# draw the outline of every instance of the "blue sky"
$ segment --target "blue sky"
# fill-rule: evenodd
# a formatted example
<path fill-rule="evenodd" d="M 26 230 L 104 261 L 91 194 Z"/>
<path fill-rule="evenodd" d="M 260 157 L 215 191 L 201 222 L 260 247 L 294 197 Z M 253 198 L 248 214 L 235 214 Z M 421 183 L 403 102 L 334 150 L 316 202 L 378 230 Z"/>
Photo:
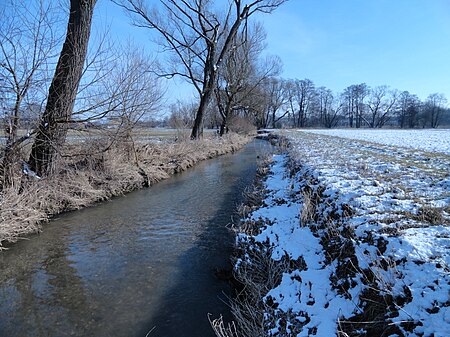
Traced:
<path fill-rule="evenodd" d="M 446 0 L 291 0 L 270 16 L 261 17 L 268 33 L 268 49 L 270 53 L 278 54 L 284 62 L 284 78 L 309 78 L 318 86 L 325 86 L 338 93 L 350 85 L 364 82 L 371 86 L 387 85 L 400 90 L 407 90 L 423 99 L 433 92 L 442 92 L 450 100 L 450 1 Z"/>
<path fill-rule="evenodd" d="M 263 22 L 267 32 L 267 53 L 278 55 L 283 61 L 283 78 L 309 78 L 318 86 L 324 86 L 338 93 L 350 85 L 364 82 L 371 86 L 386 85 L 399 90 L 407 90 L 423 99 L 435 92 L 444 93 L 450 101 L 450 0 L 290 0 L 271 15 L 260 15 L 254 18 Z M 96 14 L 102 24 L 109 21 L 112 33 L 123 39 L 127 36 L 132 36 L 135 42 L 148 45 L 149 50 L 153 50 L 148 31 L 131 26 L 125 15 L 108 1 L 99 1 Z M 173 93 L 173 97 L 181 98 L 187 94 L 190 90 L 181 85 L 176 86 L 170 85 L 169 90 Z"/>

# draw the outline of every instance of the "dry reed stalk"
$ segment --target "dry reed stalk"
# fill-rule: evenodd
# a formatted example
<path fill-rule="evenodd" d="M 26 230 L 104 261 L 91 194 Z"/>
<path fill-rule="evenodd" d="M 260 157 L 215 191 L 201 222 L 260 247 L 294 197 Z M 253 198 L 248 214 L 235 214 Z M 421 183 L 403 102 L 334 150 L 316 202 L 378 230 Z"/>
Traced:
<path fill-rule="evenodd" d="M 239 337 L 238 333 L 237 332 L 235 323 L 233 322 L 226 325 L 225 324 L 222 315 L 220 318 L 213 320 L 208 316 L 211 326 L 215 333 L 217 337 Z"/>
<path fill-rule="evenodd" d="M 244 250 L 249 261 L 240 261 L 235 269 L 235 278 L 245 286 L 232 303 L 232 311 L 241 335 L 246 337 L 259 336 L 265 335 L 265 327 L 275 324 L 265 314 L 273 310 L 270 306 L 264 299 L 269 291 L 279 285 L 283 274 L 289 270 L 289 259 L 282 258 L 279 262 L 272 259 L 271 249 L 267 247 L 261 247 L 245 251 L 245 246 L 240 248 Z"/>

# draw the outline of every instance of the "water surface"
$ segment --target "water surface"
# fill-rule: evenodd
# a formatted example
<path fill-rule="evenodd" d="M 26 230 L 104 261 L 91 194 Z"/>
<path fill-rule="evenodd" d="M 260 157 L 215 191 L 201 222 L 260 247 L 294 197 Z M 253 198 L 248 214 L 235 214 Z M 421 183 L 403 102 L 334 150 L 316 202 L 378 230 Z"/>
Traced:
<path fill-rule="evenodd" d="M 214 336 L 207 318 L 209 312 L 214 318 L 222 315 L 227 319 L 231 319 L 227 301 L 230 291 L 227 283 L 216 278 L 214 269 L 228 267 L 234 237 L 227 228 L 236 207 L 242 200 L 242 191 L 254 180 L 257 156 L 270 150 L 264 141 L 255 141 L 237 153 L 201 163 L 192 169 L 146 189 L 134 192 L 94 207 L 66 214 L 46 225 L 43 233 L 13 245 L 8 251 L 0 253 L 0 336 L 109 336 L 150 336 L 177 337 Z"/>

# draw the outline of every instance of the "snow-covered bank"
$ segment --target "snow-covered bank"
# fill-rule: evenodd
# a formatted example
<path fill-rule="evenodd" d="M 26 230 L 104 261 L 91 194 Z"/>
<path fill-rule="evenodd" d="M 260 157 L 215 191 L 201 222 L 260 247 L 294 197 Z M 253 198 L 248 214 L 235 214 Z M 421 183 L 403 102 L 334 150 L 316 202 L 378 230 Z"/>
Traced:
<path fill-rule="evenodd" d="M 291 144 L 288 156 L 275 156 L 269 173 L 260 190 L 264 192 L 264 200 L 249 212 L 236 241 L 243 255 L 236 262 L 236 276 L 248 287 L 244 299 L 259 313 L 252 316 L 260 321 L 251 328 L 262 336 L 335 336 L 398 336 L 450 336 L 450 181 L 449 177 L 450 157 L 443 151 L 433 153 L 407 149 L 415 146 L 411 143 L 402 148 L 360 140 L 339 138 L 320 134 L 290 131 L 285 133 Z M 262 272 L 271 274 L 263 277 Z"/>

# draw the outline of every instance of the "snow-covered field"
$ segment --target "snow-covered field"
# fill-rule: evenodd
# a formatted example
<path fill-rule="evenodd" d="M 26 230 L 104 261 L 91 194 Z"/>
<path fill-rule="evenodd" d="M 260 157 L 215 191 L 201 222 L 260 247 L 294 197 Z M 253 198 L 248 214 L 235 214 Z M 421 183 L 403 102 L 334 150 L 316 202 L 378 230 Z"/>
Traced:
<path fill-rule="evenodd" d="M 409 148 L 432 152 L 438 152 L 450 154 L 450 129 L 437 129 L 415 130 L 396 130 L 362 129 L 358 130 L 352 129 L 332 129 L 328 130 L 304 130 L 301 132 L 308 132 L 351 139 L 372 142 L 392 146 Z"/>
<path fill-rule="evenodd" d="M 266 195 L 263 206 L 249 214 L 247 221 L 264 223 L 257 234 L 241 233 L 237 240 L 248 251 L 255 249 L 268 250 L 274 263 L 280 263 L 288 257 L 290 262 L 273 287 L 264 294 L 264 327 L 268 336 L 335 336 L 340 331 L 351 336 L 450 336 L 450 132 L 445 130 L 395 131 L 331 130 L 283 131 L 291 143 L 289 156 L 275 155 L 271 172 L 264 184 Z M 237 267 L 255 264 L 250 254 L 237 262 Z"/>

